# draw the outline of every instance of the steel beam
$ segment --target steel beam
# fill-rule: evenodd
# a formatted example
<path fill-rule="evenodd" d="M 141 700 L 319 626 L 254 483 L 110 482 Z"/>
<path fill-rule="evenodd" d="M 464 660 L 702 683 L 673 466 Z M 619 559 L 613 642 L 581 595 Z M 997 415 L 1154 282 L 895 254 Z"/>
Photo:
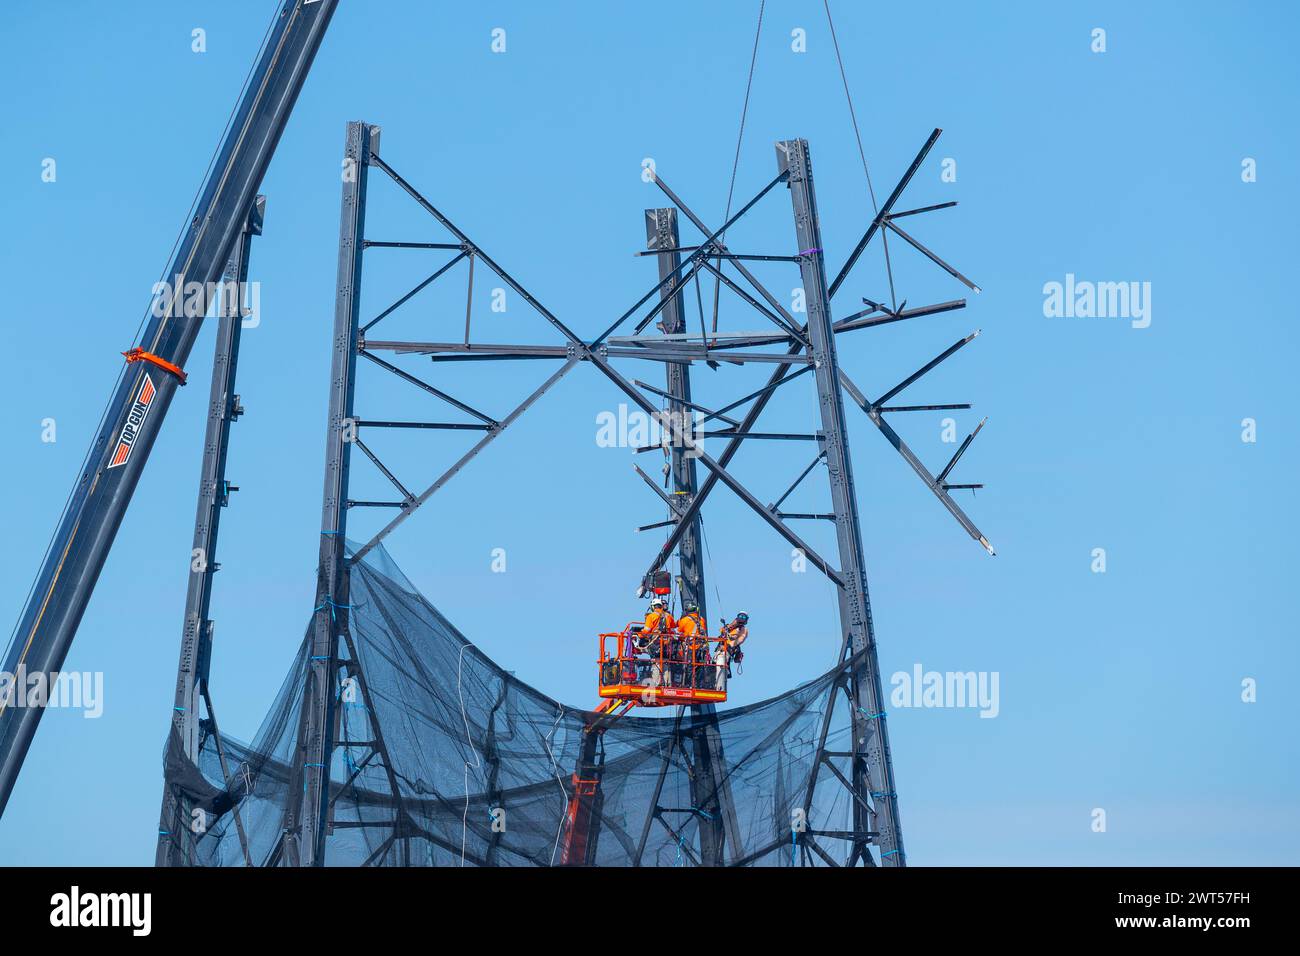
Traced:
<path fill-rule="evenodd" d="M 702 405 L 677 398 L 677 402 L 712 418 L 717 418 L 735 427 L 739 425 L 739 422 L 724 415 L 719 415 L 708 408 Z M 634 379 L 634 384 L 638 387 L 665 398 L 675 398 L 671 393 Z"/>
<path fill-rule="evenodd" d="M 828 296 L 833 297 L 847 277 L 860 256 L 876 233 L 887 221 L 894 206 L 919 169 L 934 144 L 942 133 L 941 129 L 935 127 L 907 170 L 883 205 L 829 287 Z"/>
<path fill-rule="evenodd" d="M 884 418 L 882 413 L 888 409 L 873 405 L 841 368 L 839 376 L 842 387 L 885 437 L 970 536 L 984 547 L 990 555 L 995 555 L 995 549 L 959 506 L 952 499 L 944 485 L 937 480 Z"/>
<path fill-rule="evenodd" d="M 441 353 L 461 353 L 494 359 L 509 358 L 541 358 L 566 359 L 571 351 L 566 345 L 547 345 L 491 343 L 435 342 L 415 342 L 366 339 L 362 344 L 368 352 L 389 351 L 401 354 L 435 355 Z"/>
<path fill-rule="evenodd" d="M 355 552 L 352 561 L 359 561 L 399 525 L 403 522 L 458 473 L 474 457 L 504 432 L 530 407 L 577 364 L 578 360 L 574 355 L 562 366 L 499 422 L 495 423 L 480 440 L 428 487 L 418 495 L 408 500 L 403 511 Z"/>
<path fill-rule="evenodd" d="M 895 224 L 890 217 L 885 220 L 886 227 L 890 229 L 941 268 L 960 281 L 974 292 L 978 293 L 982 290 L 969 279 L 909 234 Z"/>
<path fill-rule="evenodd" d="M 461 401 L 397 367 L 379 358 L 363 348 L 359 348 L 360 354 L 371 362 L 471 416 L 477 418 L 484 424 L 493 428 L 497 423 L 490 417 Z"/>
<path fill-rule="evenodd" d="M 355 380 L 367 182 L 373 151 L 377 145 L 378 127 L 352 121 L 347 128 L 345 157 L 353 173 L 343 184 L 331 376 L 316 601 L 298 740 L 298 765 L 295 769 L 302 785 L 289 787 L 292 798 L 302 795 L 286 833 L 289 860 L 299 866 L 323 865 L 331 761 L 333 751 L 339 642 L 348 627 L 349 579 L 345 542 Z"/>
<path fill-rule="evenodd" d="M 706 345 L 687 342 L 667 342 L 660 346 L 615 347 L 608 345 L 593 346 L 588 354 L 586 345 L 575 336 L 569 341 L 582 351 L 581 358 L 588 360 L 594 355 L 615 358 L 641 359 L 668 363 L 713 362 L 736 364 L 754 363 L 806 365 L 812 360 L 795 352 L 789 354 L 728 351 L 724 348 L 712 349 Z M 467 356 L 476 354 L 485 358 L 567 358 L 571 348 L 563 345 L 472 344 L 441 342 L 407 342 L 383 340 L 365 340 L 363 355 L 427 391 L 448 399 L 426 384 L 376 358 L 373 351 L 390 351 L 400 354 L 438 355 L 444 353 Z M 783 344 L 789 341 L 785 336 L 772 341 Z M 771 340 L 754 344 L 774 344 Z"/>
<path fill-rule="evenodd" d="M 710 477 L 715 478 L 727 486 L 762 519 L 793 546 L 801 551 L 809 562 L 836 583 L 840 584 L 840 576 L 837 570 L 734 477 L 726 469 L 724 465 L 704 451 L 700 443 L 691 441 L 695 459 L 712 473 Z M 625 378 L 598 354 L 591 353 L 588 360 L 648 415 L 654 415 L 658 410 Z M 680 519 L 685 522 L 706 495 L 711 486 L 707 479 L 697 496 Z M 728 451 L 743 441 L 748 427 L 744 420 L 738 434 L 732 437 Z M 666 545 L 661 549 L 659 559 L 652 569 L 662 567 L 672 549 Z M 757 401 L 750 411 L 762 408 Z M 678 540 L 675 534 L 670 536 L 670 543 Z"/>
<path fill-rule="evenodd" d="M 839 369 L 808 142 L 798 139 L 777 143 L 778 170 L 786 173 L 792 202 L 811 342 L 840 560 L 839 583 L 841 630 L 859 663 L 850 671 L 850 686 L 854 704 L 852 730 L 854 757 L 852 774 L 859 796 L 870 797 L 873 814 L 854 804 L 854 830 L 861 835 L 855 852 L 867 853 L 868 832 L 876 831 L 883 864 L 902 865 L 904 857 L 890 750 L 884 721 L 867 719 L 882 711 L 883 697 L 867 583 L 860 524 L 839 375 Z"/>
<path fill-rule="evenodd" d="M 893 313 L 879 304 L 871 303 L 871 308 L 835 322 L 833 328 L 838 333 L 901 321 L 911 318 L 925 316 L 965 308 L 966 300 L 960 299 L 912 309 L 900 309 Z M 881 311 L 881 315 L 873 315 L 876 311 Z"/>
<path fill-rule="evenodd" d="M 736 269 L 785 321 L 789 327 L 798 328 L 799 324 L 781 302 L 742 264 L 737 262 Z M 708 234 L 708 229 L 703 222 L 671 189 L 660 177 L 656 177 L 655 183 L 665 194 L 692 222 L 700 231 Z M 731 223 L 737 220 L 736 216 L 706 240 L 702 247 L 711 243 L 714 237 L 725 232 Z M 714 243 L 715 247 L 722 252 L 727 252 L 727 247 L 720 243 Z M 807 346 L 807 341 L 800 341 L 802 345 Z"/>
<path fill-rule="evenodd" d="M 717 230 L 707 236 L 695 253 L 688 259 L 682 262 L 682 267 L 688 263 L 694 264 L 705 257 L 704 253 L 720 235 L 725 233 L 728 228 L 741 218 L 781 181 L 782 177 L 778 176 L 770 182 Z M 593 348 L 612 335 L 627 317 L 656 291 L 662 288 L 666 283 L 661 281 L 660 285 L 649 293 L 594 340 L 591 344 Z"/>
<path fill-rule="evenodd" d="M 826 454 L 821 449 L 811 462 L 787 489 L 770 507 L 774 511 L 778 510 L 783 503 L 822 460 Z"/>
<path fill-rule="evenodd" d="M 216 558 L 220 517 L 232 490 L 225 476 L 231 424 L 243 413 L 238 396 L 234 391 L 243 318 L 243 291 L 247 280 L 252 236 L 261 235 L 266 197 L 258 195 L 232 252 L 224 277 L 227 291 L 217 328 L 195 524 L 171 726 L 186 757 L 197 764 L 200 750 L 200 704 L 207 688 L 214 625 L 209 616 L 214 579 L 218 566 Z M 182 835 L 189 832 L 188 810 L 165 782 L 156 855 L 157 866 L 177 866 L 190 862 Z"/>
<path fill-rule="evenodd" d="M 359 329 L 363 334 L 383 319 L 395 311 L 439 278 L 469 254 L 462 249 L 456 256 L 428 276 L 413 288 L 399 298 L 375 317 Z M 374 243 L 367 243 L 364 248 L 374 247 Z"/>
<path fill-rule="evenodd" d="M 605 346 L 594 347 L 590 354 L 597 357 L 642 359 L 664 362 L 711 362 L 741 365 L 747 363 L 803 365 L 810 364 L 811 360 L 805 356 L 774 353 L 740 352 L 710 349 L 704 346 L 667 344 L 659 349 L 641 348 L 613 348 Z"/>
<path fill-rule="evenodd" d="M 755 399 L 738 428 L 737 432 L 747 432 L 753 427 L 778 387 L 811 367 L 805 366 L 793 375 L 786 375 L 792 366 L 780 365 L 775 370 L 764 387 L 733 405 L 741 404 L 751 399 Z M 716 472 L 712 472 L 705 479 L 698 493 L 690 504 L 683 518 L 688 518 L 698 511 L 720 478 Z M 649 571 L 662 567 L 680 539 L 683 529 L 680 524 L 669 536 L 656 556 Z M 742 445 L 743 437 L 732 437 L 719 458 L 719 464 L 725 467 Z M 789 355 L 803 351 L 803 346 L 796 344 L 789 347 Z M 718 411 L 727 411 L 733 406 L 728 406 Z"/>

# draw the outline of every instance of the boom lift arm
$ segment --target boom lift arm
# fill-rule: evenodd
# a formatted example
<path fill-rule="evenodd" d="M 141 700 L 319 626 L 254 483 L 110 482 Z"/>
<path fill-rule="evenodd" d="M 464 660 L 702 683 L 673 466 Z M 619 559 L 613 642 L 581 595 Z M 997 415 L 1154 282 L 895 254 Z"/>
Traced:
<path fill-rule="evenodd" d="M 581 753 L 577 768 L 571 779 L 572 792 L 568 804 L 564 825 L 564 839 L 559 862 L 561 866 L 584 866 L 593 864 L 599 832 L 598 821 L 603 805 L 603 797 L 600 787 L 603 770 L 603 755 L 600 751 L 600 738 L 606 729 L 635 706 L 634 701 L 609 698 L 602 701 L 593 712 L 593 719 L 584 727 Z"/>
<path fill-rule="evenodd" d="M 127 362 L 4 657 L 3 672 L 15 675 L 56 672 L 61 668 L 167 410 L 182 377 L 167 368 L 183 369 L 203 319 L 177 307 L 180 292 L 198 282 L 203 290 L 214 288 L 224 269 L 339 0 L 283 0 L 195 207 L 195 214 L 179 244 L 165 280 L 173 285 L 172 301 L 153 303 L 138 346 L 151 360 Z M 13 705 L 12 695 L 0 703 L 0 815 L 6 805 L 44 709 Z M 200 302 L 206 314 L 207 294 Z"/>

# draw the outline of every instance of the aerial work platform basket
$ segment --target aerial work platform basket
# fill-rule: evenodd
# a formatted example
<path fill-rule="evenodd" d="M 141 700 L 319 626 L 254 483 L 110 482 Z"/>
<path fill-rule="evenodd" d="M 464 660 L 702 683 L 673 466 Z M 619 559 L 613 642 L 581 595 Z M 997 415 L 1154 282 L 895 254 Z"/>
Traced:
<path fill-rule="evenodd" d="M 621 631 L 599 634 L 598 689 L 601 698 L 622 700 L 645 706 L 721 703 L 727 699 L 725 657 L 719 662 L 719 652 L 726 644 L 725 638 L 683 634 L 678 630 L 650 632 L 640 622 L 632 622 Z"/>

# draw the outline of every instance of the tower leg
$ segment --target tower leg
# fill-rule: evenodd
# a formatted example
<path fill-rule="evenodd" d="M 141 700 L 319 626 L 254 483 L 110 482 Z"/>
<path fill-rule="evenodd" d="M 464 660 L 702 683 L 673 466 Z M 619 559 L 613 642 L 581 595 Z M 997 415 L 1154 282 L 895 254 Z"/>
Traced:
<path fill-rule="evenodd" d="M 854 789 L 854 842 L 847 859 L 867 861 L 869 841 L 879 846 L 881 865 L 898 866 L 905 862 L 891 757 L 883 711 L 883 698 L 865 569 L 861 531 L 850 458 L 819 221 L 807 141 L 798 139 L 776 143 L 779 170 L 788 172 L 812 350 L 822 426 L 821 442 L 826 454 L 840 561 L 839 607 L 842 632 L 854 661 L 849 678 L 853 736 L 851 781 Z"/>
<path fill-rule="evenodd" d="M 692 707 L 691 733 L 698 771 L 692 778 L 692 805 L 703 813 L 698 816 L 701 860 L 707 867 L 724 863 L 724 843 L 729 839 L 733 856 L 741 855 L 740 835 L 729 785 L 714 705 Z M 698 491 L 696 464 L 683 438 L 693 436 L 689 363 L 665 363 L 670 417 L 670 461 L 676 514 L 669 516 L 680 518 Z M 698 511 L 690 519 L 679 541 L 680 568 L 679 591 L 683 605 L 698 604 L 702 621 L 709 622 L 703 571 L 701 522 Z M 647 241 L 650 249 L 676 250 L 681 247 L 676 208 L 646 209 Z M 669 300 L 662 311 L 661 330 L 668 336 L 687 332 L 681 280 L 663 286 L 660 297 Z M 661 282 L 677 272 L 682 262 L 680 252 L 665 251 L 656 256 Z"/>
<path fill-rule="evenodd" d="M 349 579 L 345 547 L 349 466 L 354 429 L 353 412 L 367 179 L 372 148 L 377 144 L 378 128 L 354 121 L 347 126 L 329 409 L 316 604 L 302 708 L 293 794 L 301 794 L 301 802 L 286 825 L 287 862 L 308 867 L 323 864 L 329 800 L 330 765 L 333 757 L 336 696 L 340 682 L 339 643 L 348 627 Z"/>

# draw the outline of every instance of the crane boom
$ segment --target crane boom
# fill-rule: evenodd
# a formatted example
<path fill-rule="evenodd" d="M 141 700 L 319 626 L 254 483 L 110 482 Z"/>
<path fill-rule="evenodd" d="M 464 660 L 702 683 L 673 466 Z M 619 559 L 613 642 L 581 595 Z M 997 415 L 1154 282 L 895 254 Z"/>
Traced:
<path fill-rule="evenodd" d="M 207 292 L 199 292 L 198 309 L 182 307 L 182 291 L 216 288 L 339 0 L 283 0 L 200 195 L 193 218 L 182 237 L 166 277 L 172 288 L 171 300 L 161 309 L 155 296 L 135 356 L 147 359 L 128 363 L 111 400 L 7 650 L 3 670 L 14 679 L 6 699 L 0 699 L 0 812 L 2 816 L 44 709 L 16 703 L 14 691 L 26 675 L 53 675 L 61 668 L 174 393 L 183 380 L 168 367 L 183 368 L 198 333 L 208 302 Z"/>

